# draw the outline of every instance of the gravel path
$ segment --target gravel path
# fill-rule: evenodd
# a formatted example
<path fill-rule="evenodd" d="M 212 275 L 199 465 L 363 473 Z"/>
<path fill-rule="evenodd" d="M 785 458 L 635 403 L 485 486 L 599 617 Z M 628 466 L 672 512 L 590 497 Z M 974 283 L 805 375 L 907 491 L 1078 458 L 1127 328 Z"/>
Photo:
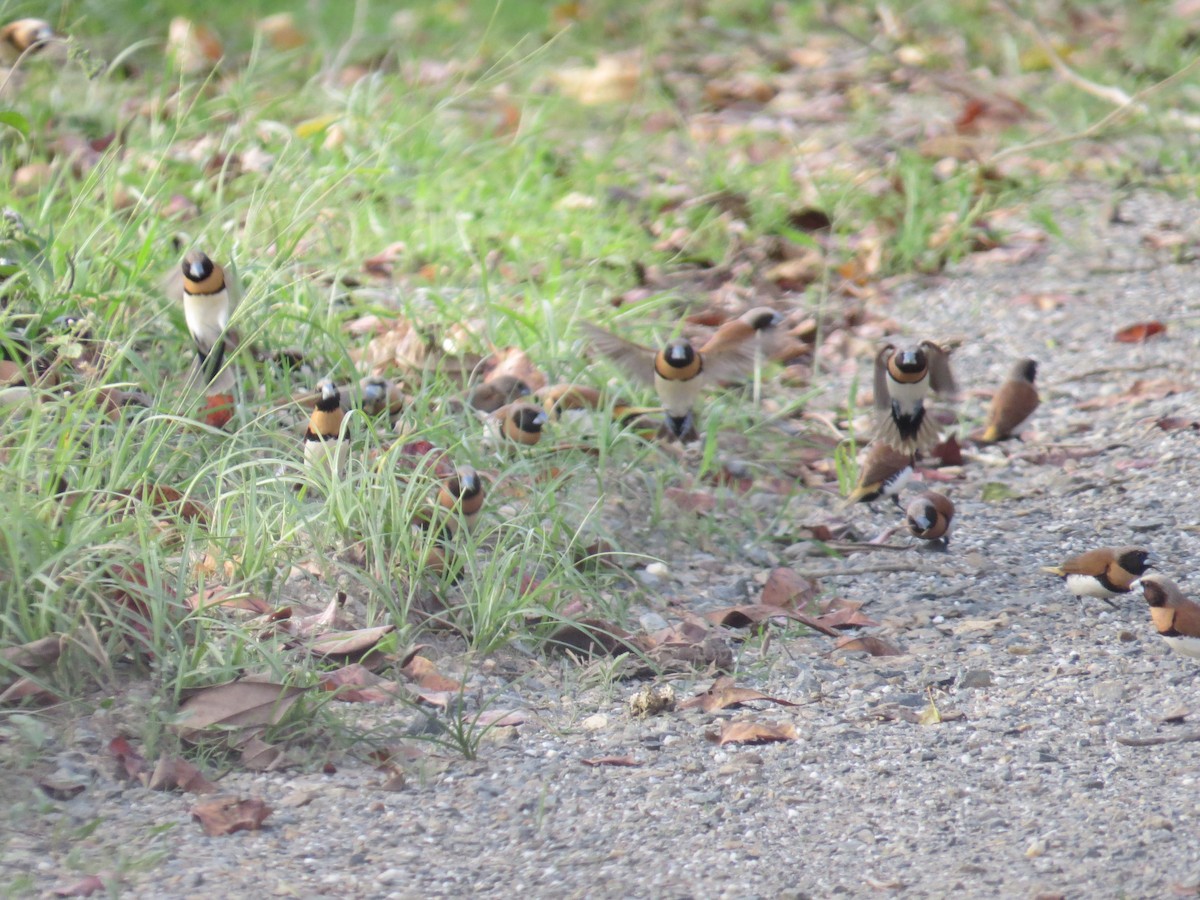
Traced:
<path fill-rule="evenodd" d="M 1055 199 L 1067 237 L 1016 265 L 966 263 L 949 275 L 897 290 L 887 312 L 916 336 L 965 335 L 955 359 L 968 411 L 980 416 L 987 402 L 969 389 L 995 387 L 1016 357 L 1039 359 L 1043 402 L 1025 444 L 981 451 L 946 488 L 958 506 L 958 527 L 949 553 L 887 552 L 837 562 L 803 557 L 808 545 L 759 547 L 760 560 L 717 566 L 701 552 L 666 558 L 675 593 L 696 592 L 700 606 L 738 595 L 767 564 L 853 569 L 888 562 L 907 570 L 826 579 L 841 596 L 856 600 L 904 655 L 883 657 L 829 650 L 821 635 L 748 641 L 738 649 L 738 682 L 802 704 L 631 718 L 624 703 L 639 683 L 611 679 L 603 661 L 580 669 L 559 661 L 493 660 L 477 669 L 474 682 L 496 707 L 525 709 L 525 723 L 488 732 L 477 761 L 413 767 L 405 790 L 387 793 L 370 762 L 338 759 L 336 773 L 304 772 L 228 775 L 221 790 L 264 798 L 275 810 L 263 831 L 209 839 L 187 817 L 193 798 L 123 784 L 100 751 L 111 735 L 112 714 L 96 713 L 47 745 L 60 773 L 85 777 L 90 787 L 70 800 L 29 802 L 30 787 L 9 785 L 4 795 L 14 810 L 0 855 L 0 883 L 25 875 L 18 893 L 36 894 L 96 871 L 120 874 L 123 896 L 297 896 L 414 897 L 474 894 L 608 897 L 826 896 L 1151 897 L 1200 895 L 1199 742 L 1124 745 L 1122 738 L 1181 738 L 1200 732 L 1198 662 L 1175 655 L 1154 635 L 1140 595 L 1112 610 L 1098 602 L 1078 603 L 1038 567 L 1096 546 L 1144 542 L 1163 559 L 1161 570 L 1200 598 L 1200 577 L 1188 572 L 1200 552 L 1198 431 L 1157 428 L 1161 416 L 1200 417 L 1196 390 L 1091 411 L 1075 404 L 1127 390 L 1136 379 L 1170 379 L 1193 387 L 1200 355 L 1200 293 L 1193 265 L 1146 244 L 1146 237 L 1181 230 L 1193 248 L 1200 206 L 1145 192 L 1119 201 L 1078 188 Z M 792 743 L 719 747 L 705 736 L 729 718 L 791 722 L 800 738 Z M 1167 322 L 1168 335 L 1139 345 L 1111 341 L 1118 327 L 1151 318 Z M 884 504 L 850 514 L 864 533 L 877 533 L 897 519 Z M 1101 453 L 1039 463 L 1015 458 L 1058 447 Z M 633 756 L 638 767 L 584 766 L 581 758 Z M 801 501 L 828 518 L 835 498 L 808 494 Z M 1014 496 L 985 503 L 982 486 L 998 481 Z M 1063 293 L 1053 310 L 1019 299 Z M 674 682 L 681 697 L 708 686 L 698 679 Z M 920 724 L 932 697 L 944 721 Z"/>

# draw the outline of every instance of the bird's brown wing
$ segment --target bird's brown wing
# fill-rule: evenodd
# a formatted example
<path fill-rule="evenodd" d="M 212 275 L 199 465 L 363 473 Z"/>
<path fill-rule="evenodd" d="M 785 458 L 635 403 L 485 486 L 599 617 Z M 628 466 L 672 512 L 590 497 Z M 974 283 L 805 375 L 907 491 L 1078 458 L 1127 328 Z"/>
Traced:
<path fill-rule="evenodd" d="M 1112 548 L 1102 548 L 1095 550 L 1089 551 L 1062 563 L 1060 567 L 1064 575 L 1078 574 L 1097 577 L 1105 573 L 1110 563 L 1114 563 L 1115 559 Z"/>
<path fill-rule="evenodd" d="M 989 432 L 994 431 L 998 435 L 1007 435 L 1020 425 L 1035 411 L 1039 404 L 1039 398 L 1036 388 L 1028 382 L 1011 380 L 1004 383 L 995 396 L 991 406 L 988 423 Z"/>
<path fill-rule="evenodd" d="M 620 337 L 606 330 L 588 322 L 582 322 L 579 328 L 587 339 L 590 346 L 619 365 L 629 376 L 649 386 L 654 384 L 654 367 L 656 351 L 652 349 Z"/>
<path fill-rule="evenodd" d="M 699 350 L 703 363 L 703 373 L 706 384 L 743 378 L 753 373 L 756 357 L 755 331 L 747 328 L 736 333 L 730 332 L 719 343 L 716 339 L 716 335 Z"/>
<path fill-rule="evenodd" d="M 876 355 L 874 374 L 874 401 L 876 409 L 882 411 L 890 410 L 891 406 L 887 374 L 887 364 L 891 354 L 895 352 L 895 346 L 889 343 L 883 346 Z"/>
<path fill-rule="evenodd" d="M 950 365 L 950 350 L 930 341 L 923 341 L 921 345 L 926 354 L 928 361 L 930 384 L 931 389 L 940 396 L 954 396 L 958 390 Z"/>

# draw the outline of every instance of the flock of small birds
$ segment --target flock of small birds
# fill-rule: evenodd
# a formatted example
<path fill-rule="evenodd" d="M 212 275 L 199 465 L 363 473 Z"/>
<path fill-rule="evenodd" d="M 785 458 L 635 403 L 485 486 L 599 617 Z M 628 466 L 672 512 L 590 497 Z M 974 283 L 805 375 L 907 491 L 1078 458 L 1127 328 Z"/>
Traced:
<path fill-rule="evenodd" d="M 487 431 L 498 443 L 529 447 L 541 441 L 544 426 L 570 410 L 609 411 L 618 423 L 645 431 L 654 415 L 662 414 L 658 439 L 686 444 L 698 440 L 697 404 L 705 391 L 753 374 L 757 385 L 762 364 L 778 349 L 783 316 L 761 306 L 723 324 L 701 345 L 679 336 L 658 349 L 641 345 L 587 322 L 580 326 L 589 347 L 613 362 L 631 379 L 655 390 L 660 407 L 640 407 L 585 384 L 557 384 L 534 392 L 520 378 L 506 375 L 473 387 L 466 396 L 466 405 L 486 417 Z M 950 365 L 951 348 L 926 339 L 913 346 L 884 345 L 875 357 L 874 390 L 877 424 L 846 505 L 889 498 L 901 509 L 910 534 L 943 550 L 949 545 L 955 513 L 954 503 L 940 491 L 922 491 L 904 507 L 899 498 L 919 456 L 939 443 L 938 428 L 926 405 L 929 395 L 952 396 L 957 389 Z M 1103 547 L 1042 569 L 1063 579 L 1070 594 L 1108 601 L 1141 588 L 1157 631 L 1174 651 L 1200 659 L 1200 605 L 1185 597 L 1179 587 L 1165 576 L 1146 574 L 1156 560 L 1153 553 L 1142 547 Z M 229 327 L 233 304 L 224 269 L 199 250 L 191 250 L 182 261 L 182 304 L 196 354 L 189 382 L 205 394 L 210 412 L 232 404 L 235 373 L 229 355 L 238 342 Z M 345 391 L 330 380 L 320 382 L 302 443 L 305 465 L 325 479 L 341 477 L 349 452 L 343 421 L 348 408 Z M 444 550 L 461 528 L 470 529 L 478 519 L 484 498 L 483 480 L 473 468 L 461 466 L 443 475 L 435 500 L 417 515 L 413 526 L 435 531 Z M 1022 358 L 994 396 L 979 443 L 992 443 L 1012 438 L 1039 406 L 1036 361 Z M 8 63 L 54 39 L 53 29 L 40 19 L 23 19 L 0 28 L 0 57 Z M 357 386 L 358 408 L 370 416 L 400 414 L 405 398 L 399 386 L 384 377 L 370 375 Z M 38 383 L 38 367 L 11 350 L 0 362 L 0 398 L 9 405 Z M 137 393 L 112 399 L 115 407 L 145 399 Z M 10 335 L 7 347 L 20 346 Z"/>

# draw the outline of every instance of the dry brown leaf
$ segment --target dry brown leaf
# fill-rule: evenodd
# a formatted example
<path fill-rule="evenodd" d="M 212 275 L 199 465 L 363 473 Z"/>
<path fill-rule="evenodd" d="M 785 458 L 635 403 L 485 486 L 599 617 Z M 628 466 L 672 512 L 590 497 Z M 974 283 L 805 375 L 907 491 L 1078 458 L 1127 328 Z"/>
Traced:
<path fill-rule="evenodd" d="M 861 613 L 861 602 L 849 601 L 840 598 L 836 598 L 828 604 L 825 612 L 817 619 L 831 628 L 866 627 L 878 626 L 878 623 Z"/>
<path fill-rule="evenodd" d="M 544 374 L 537 369 L 527 355 L 521 348 L 510 346 L 494 350 L 492 354 L 484 358 L 479 365 L 479 370 L 482 374 L 482 380 L 487 382 L 506 376 L 511 376 L 522 380 L 534 391 L 546 386 L 547 380 Z"/>
<path fill-rule="evenodd" d="M 251 612 L 260 615 L 269 615 L 272 611 L 271 606 L 261 597 L 233 592 L 227 587 L 217 586 L 195 594 L 183 601 L 191 610 L 202 611 L 217 607 Z"/>
<path fill-rule="evenodd" d="M 413 657 L 400 671 L 405 676 L 425 690 L 457 693 L 463 691 L 463 685 L 460 681 L 443 676 L 432 662 L 426 658 L 418 655 Z"/>
<path fill-rule="evenodd" d="M 622 629 L 602 620 L 586 618 L 573 622 L 566 622 L 558 626 L 547 638 L 547 644 L 552 652 L 560 652 L 569 651 L 582 656 L 617 655 L 635 648 L 629 643 L 630 635 Z"/>
<path fill-rule="evenodd" d="M 0 694 L 0 706 L 4 706 L 27 702 L 37 705 L 42 705 L 57 702 L 62 699 L 48 687 L 35 681 L 31 678 L 22 676 Z"/>
<path fill-rule="evenodd" d="M 772 697 L 752 689 L 736 687 L 733 677 L 721 676 L 707 690 L 679 704 L 680 709 L 698 708 L 705 712 L 712 712 L 736 705 L 757 700 L 765 701 L 784 706 L 797 706 L 794 702 Z"/>
<path fill-rule="evenodd" d="M 272 615 L 273 620 L 281 622 L 280 631 L 298 638 L 306 638 L 328 633 L 339 625 L 339 614 L 345 606 L 346 594 L 340 590 L 321 612 L 298 616 L 289 607 L 287 616 L 282 615 L 284 610 L 276 610 Z"/>
<path fill-rule="evenodd" d="M 200 689 L 192 693 L 181 705 L 179 718 L 175 726 L 183 740 L 194 741 L 202 739 L 206 730 L 240 730 L 257 728 L 278 723 L 298 699 L 306 692 L 306 688 L 253 680 L 240 680 Z"/>
<path fill-rule="evenodd" d="M 873 656 L 900 656 L 905 655 L 902 651 L 880 638 L 873 635 L 841 637 L 835 643 L 834 650 L 864 651 Z"/>
<path fill-rule="evenodd" d="M 1156 400 L 1191 390 L 1192 386 L 1167 378 L 1157 379 L 1138 379 L 1124 392 L 1100 396 L 1074 404 L 1075 408 L 1081 410 L 1091 410 L 1104 409 L 1143 400 Z"/>
<path fill-rule="evenodd" d="M 272 811 L 262 799 L 241 799 L 234 797 L 222 797 L 198 804 L 191 809 L 191 816 L 199 822 L 208 836 L 220 836 L 243 830 L 258 830 Z"/>
<path fill-rule="evenodd" d="M 405 694 L 404 687 L 394 682 L 390 682 L 359 663 L 354 663 L 323 675 L 320 685 L 323 689 L 337 692 L 336 699 L 346 702 L 364 702 L 383 703 L 392 701 Z"/>
<path fill-rule="evenodd" d="M 637 93 L 641 72 L 641 62 L 635 58 L 627 56 L 604 56 L 599 59 L 594 68 L 577 67 L 561 69 L 550 74 L 551 80 L 563 94 L 585 105 L 596 105 L 612 103 L 629 103 Z"/>
<path fill-rule="evenodd" d="M 281 748 L 267 743 L 260 738 L 253 735 L 238 743 L 243 767 L 249 770 L 258 771 L 275 771 L 293 765 Z"/>
<path fill-rule="evenodd" d="M 526 711 L 518 709 L 519 710 L 484 710 L 474 719 L 477 725 L 485 727 L 516 727 L 526 722 Z"/>
<path fill-rule="evenodd" d="M 699 490 L 694 491 L 676 487 L 671 487 L 664 490 L 664 499 L 678 507 L 682 511 L 703 514 L 710 512 L 717 506 L 713 493 Z"/>
<path fill-rule="evenodd" d="M 1186 429 L 1196 430 L 1200 430 L 1200 420 L 1188 419 L 1184 417 L 1172 416 L 1166 416 L 1156 420 L 1155 425 L 1159 428 L 1165 431 L 1170 431 Z"/>
<path fill-rule="evenodd" d="M 328 657 L 341 657 L 364 656 L 374 651 L 382 639 L 395 630 L 395 626 L 391 624 L 343 632 L 334 632 L 324 633 L 314 638 L 306 645 L 306 649 L 313 654 Z"/>
<path fill-rule="evenodd" d="M 605 766 L 628 767 L 637 767 L 642 765 L 641 761 L 637 760 L 631 756 L 606 756 L 602 757 L 586 758 L 580 760 L 581 764 L 591 767 Z"/>
<path fill-rule="evenodd" d="M 201 794 L 213 793 L 217 790 L 216 786 L 207 780 L 196 766 L 179 757 L 170 757 L 163 755 L 159 760 L 149 778 L 144 781 L 145 786 L 152 790 L 166 791 L 176 789 L 186 792 Z"/>
<path fill-rule="evenodd" d="M 63 897 L 87 897 L 98 891 L 105 891 L 106 887 L 102 879 L 96 875 L 89 875 L 70 885 L 54 888 L 52 892 L 54 896 Z"/>
<path fill-rule="evenodd" d="M 795 726 L 790 723 L 771 723 L 752 721 L 730 721 L 723 724 L 717 740 L 720 747 L 730 743 L 743 744 L 756 744 L 797 740 L 798 736 Z"/>
<path fill-rule="evenodd" d="M 204 25 L 196 23 L 184 17 L 175 17 L 170 21 L 166 46 L 167 55 L 184 74 L 197 75 L 208 72 L 219 62 L 223 55 L 223 50 L 220 40 L 211 29 Z"/>
<path fill-rule="evenodd" d="M 1130 343 L 1142 343 L 1155 336 L 1166 332 L 1166 325 L 1157 321 L 1150 321 L 1130 325 L 1119 330 L 1114 336 L 1115 342 Z"/>
<path fill-rule="evenodd" d="M 129 497 L 149 505 L 154 513 L 175 515 L 186 521 L 197 521 L 206 525 L 211 521 L 211 513 L 205 506 L 192 500 L 187 499 L 185 495 L 177 489 L 166 485 L 154 485 L 142 484 L 128 491 L 116 491 L 118 495 Z"/>
<path fill-rule="evenodd" d="M 108 750 L 114 756 L 129 778 L 141 781 L 143 775 L 147 768 L 147 761 L 136 751 L 125 737 L 119 736 L 110 741 Z"/>
<path fill-rule="evenodd" d="M 0 659 L 10 666 L 28 671 L 38 669 L 55 663 L 61 655 L 64 644 L 64 635 L 53 633 L 42 638 L 16 646 L 0 649 Z"/>
<path fill-rule="evenodd" d="M 963 462 L 962 450 L 956 435 L 952 435 L 930 449 L 929 456 L 936 461 L 938 466 L 961 466 Z"/>
<path fill-rule="evenodd" d="M 816 595 L 819 589 L 817 583 L 800 575 L 790 568 L 784 567 L 777 567 L 770 572 L 761 596 L 761 605 L 793 609 L 806 606 Z"/>
<path fill-rule="evenodd" d="M 837 636 L 836 632 L 829 628 L 813 617 L 795 610 L 761 604 L 753 604 L 727 607 L 706 613 L 704 618 L 713 623 L 732 628 L 742 628 L 762 623 L 774 618 L 787 618 L 801 623 L 815 630 L 830 636 Z"/>

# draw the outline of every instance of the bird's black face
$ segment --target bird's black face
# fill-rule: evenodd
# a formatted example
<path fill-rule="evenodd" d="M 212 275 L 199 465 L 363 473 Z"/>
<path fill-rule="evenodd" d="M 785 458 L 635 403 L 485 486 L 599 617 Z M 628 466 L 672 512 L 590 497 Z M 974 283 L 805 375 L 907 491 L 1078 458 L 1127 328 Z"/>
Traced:
<path fill-rule="evenodd" d="M 317 404 L 318 408 L 324 411 L 328 411 L 333 409 L 340 405 L 340 393 L 336 385 L 331 380 L 325 379 L 318 386 L 321 393 L 320 399 Z"/>
<path fill-rule="evenodd" d="M 547 419 L 546 413 L 540 409 L 529 407 L 518 410 L 516 414 L 516 424 L 520 430 L 531 433 L 535 433 L 540 432 Z"/>
<path fill-rule="evenodd" d="M 189 280 L 197 282 L 202 281 L 210 276 L 214 271 L 212 262 L 205 254 L 198 252 L 188 253 L 183 262 L 183 273 Z"/>
<path fill-rule="evenodd" d="M 898 352 L 894 358 L 896 368 L 905 373 L 912 374 L 924 371 L 928 365 L 926 356 L 923 350 L 918 348 Z"/>
<path fill-rule="evenodd" d="M 459 470 L 457 477 L 450 481 L 449 486 L 452 493 L 461 498 L 468 499 L 479 494 L 482 489 L 481 481 L 475 470 L 468 467 Z"/>
<path fill-rule="evenodd" d="M 387 390 L 387 385 L 382 380 L 376 379 L 371 379 L 364 383 L 362 388 L 364 400 L 375 403 L 381 402 L 386 398 Z"/>
<path fill-rule="evenodd" d="M 1031 383 L 1035 381 L 1037 373 L 1037 362 L 1031 359 L 1025 361 L 1022 368 L 1022 375 L 1025 380 Z"/>
<path fill-rule="evenodd" d="M 1162 607 L 1167 605 L 1167 595 L 1163 588 L 1155 582 L 1151 581 L 1143 581 L 1142 585 L 1144 597 L 1150 607 Z"/>
<path fill-rule="evenodd" d="M 1122 569 L 1135 575 L 1141 575 L 1152 567 L 1153 555 L 1151 551 L 1137 549 L 1125 552 L 1118 557 L 1118 563 Z"/>
<path fill-rule="evenodd" d="M 664 352 L 664 358 L 672 368 L 687 368 L 695 361 L 695 350 L 687 339 L 677 339 L 668 344 Z"/>
<path fill-rule="evenodd" d="M 909 516 L 909 524 L 914 527 L 922 531 L 926 531 L 932 527 L 937 517 L 937 512 L 934 506 L 930 503 L 926 503 L 917 516 Z"/>

